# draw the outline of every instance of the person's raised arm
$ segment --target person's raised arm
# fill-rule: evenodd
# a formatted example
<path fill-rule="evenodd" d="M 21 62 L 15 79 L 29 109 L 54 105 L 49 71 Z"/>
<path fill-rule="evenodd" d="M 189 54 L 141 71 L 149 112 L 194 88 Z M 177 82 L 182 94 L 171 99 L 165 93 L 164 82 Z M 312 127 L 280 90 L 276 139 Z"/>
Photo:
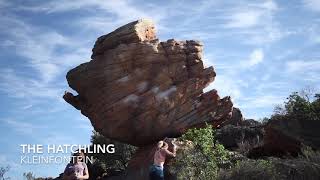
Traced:
<path fill-rule="evenodd" d="M 171 157 L 175 157 L 176 156 L 176 152 L 174 151 L 175 152 L 170 152 L 170 151 L 166 149 L 165 151 L 167 156 Z"/>
<path fill-rule="evenodd" d="M 87 166 L 85 166 L 85 175 L 82 177 L 85 179 L 89 179 L 89 174 Z"/>
<path fill-rule="evenodd" d="M 164 149 L 167 156 L 174 157 L 176 156 L 176 147 L 174 144 L 173 148 L 173 152 L 169 151 L 168 149 Z"/>

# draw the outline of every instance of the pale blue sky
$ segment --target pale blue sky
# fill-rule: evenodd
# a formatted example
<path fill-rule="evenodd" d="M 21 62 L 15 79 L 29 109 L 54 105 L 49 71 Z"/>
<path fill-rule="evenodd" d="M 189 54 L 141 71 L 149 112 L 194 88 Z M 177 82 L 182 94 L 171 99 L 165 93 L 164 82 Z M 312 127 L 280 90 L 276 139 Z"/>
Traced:
<path fill-rule="evenodd" d="M 10 164 L 11 168 L 9 175 L 15 179 L 21 179 L 22 173 L 31 171 L 40 176 L 56 176 L 63 171 L 65 165 L 49 165 L 31 166 L 21 165 L 19 161 L 20 151 L 19 145 L 28 143 L 35 144 L 85 144 L 89 143 L 92 128 L 90 122 L 72 107 L 63 101 L 62 97 L 63 93 L 68 87 L 65 77 L 67 71 L 79 64 L 90 60 L 91 50 L 96 38 L 113 30 L 117 27 L 140 18 L 150 18 L 154 20 L 157 26 L 159 39 L 163 41 L 172 38 L 183 40 L 188 39 L 197 39 L 204 42 L 204 61 L 207 66 L 213 65 L 217 73 L 216 81 L 210 85 L 208 89 L 216 88 L 221 96 L 230 95 L 236 106 L 240 108 L 246 118 L 260 118 L 268 116 L 272 113 L 274 105 L 281 103 L 293 91 L 297 91 L 307 86 L 320 90 L 320 0 L 251 0 L 236 1 L 232 0 L 212 0 L 194 1 L 174 0 L 170 1 L 106 0 L 54 0 L 50 1 L 32 0 L 0 0 L 0 74 L 0 137 L 0 165 Z"/>

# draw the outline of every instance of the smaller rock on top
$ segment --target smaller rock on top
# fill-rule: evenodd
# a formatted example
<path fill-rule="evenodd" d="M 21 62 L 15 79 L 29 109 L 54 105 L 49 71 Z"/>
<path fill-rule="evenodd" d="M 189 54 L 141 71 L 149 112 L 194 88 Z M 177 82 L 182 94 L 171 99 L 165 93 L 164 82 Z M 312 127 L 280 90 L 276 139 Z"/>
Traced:
<path fill-rule="evenodd" d="M 94 59 L 94 57 L 101 54 L 108 49 L 112 49 L 116 47 L 120 44 L 127 44 L 136 42 L 147 41 L 155 40 L 156 38 L 156 32 L 154 24 L 152 20 L 146 19 L 142 19 L 127 24 L 121 27 L 110 33 L 102 36 L 98 38 L 96 42 L 92 51 L 93 51 L 91 58 Z"/>

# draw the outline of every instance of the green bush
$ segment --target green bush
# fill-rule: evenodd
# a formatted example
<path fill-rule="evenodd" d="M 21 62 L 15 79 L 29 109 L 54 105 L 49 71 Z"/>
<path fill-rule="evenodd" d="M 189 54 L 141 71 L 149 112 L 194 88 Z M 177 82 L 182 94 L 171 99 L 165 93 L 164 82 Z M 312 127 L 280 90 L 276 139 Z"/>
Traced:
<path fill-rule="evenodd" d="M 7 167 L 0 167 L 0 180 L 9 180 L 10 178 L 9 177 L 5 177 L 5 174 L 10 170 L 10 166 L 5 166 Z"/>
<path fill-rule="evenodd" d="M 283 119 L 287 119 L 308 120 L 320 120 L 320 94 L 316 94 L 315 93 L 314 98 L 310 98 L 311 96 L 310 94 L 294 92 L 286 99 L 288 100 L 284 102 L 284 106 L 279 105 L 275 107 L 274 113 L 271 118 L 271 120 L 274 119 L 280 120 Z"/>
<path fill-rule="evenodd" d="M 192 141 L 194 145 L 194 148 L 190 148 L 183 151 L 176 157 L 175 164 L 177 176 L 178 179 L 187 179 L 194 180 L 192 179 L 207 180 L 212 180 L 217 179 L 217 176 L 219 167 L 224 165 L 228 160 L 228 153 L 225 149 L 224 146 L 218 143 L 214 143 L 215 141 L 215 132 L 211 126 L 208 125 L 204 128 L 198 128 L 190 129 L 178 140 L 185 141 Z"/>
<path fill-rule="evenodd" d="M 35 180 L 36 178 L 34 173 L 32 172 L 26 172 L 28 173 L 23 173 L 23 175 L 24 179 L 29 180 Z"/>
<path fill-rule="evenodd" d="M 204 155 L 206 155 L 209 159 L 214 161 L 217 165 L 222 164 L 224 164 L 227 160 L 228 162 L 228 153 L 225 149 L 223 145 L 218 143 L 216 140 L 215 135 L 215 131 L 212 127 L 211 125 L 208 125 L 204 128 L 197 128 L 189 129 L 186 133 L 182 135 L 181 139 L 183 140 L 187 140 L 191 141 L 195 144 L 196 148 L 200 149 Z"/>
<path fill-rule="evenodd" d="M 124 171 L 127 167 L 129 161 L 136 150 L 137 148 L 134 146 L 110 139 L 105 137 L 97 132 L 93 131 L 93 135 L 91 137 L 91 143 L 94 144 L 99 144 L 101 145 L 106 144 L 104 145 L 114 144 L 115 151 L 116 152 L 111 154 L 107 153 L 98 153 L 90 154 L 90 156 L 93 156 L 94 160 L 93 164 L 89 164 L 88 168 L 89 170 L 90 175 L 90 179 L 95 179 L 99 177 L 101 177 L 105 174 L 112 175 L 118 174 Z"/>

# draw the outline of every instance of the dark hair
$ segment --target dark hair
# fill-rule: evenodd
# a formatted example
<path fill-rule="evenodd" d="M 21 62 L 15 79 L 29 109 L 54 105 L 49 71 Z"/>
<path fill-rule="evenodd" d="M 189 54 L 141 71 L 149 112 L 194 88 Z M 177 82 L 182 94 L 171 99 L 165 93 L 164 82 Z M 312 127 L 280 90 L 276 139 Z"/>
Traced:
<path fill-rule="evenodd" d="M 75 158 L 79 157 L 81 154 L 82 152 L 84 155 L 84 151 L 83 150 L 80 150 L 76 151 L 76 152 L 72 154 L 72 158 L 70 159 L 70 163 L 75 163 Z M 80 162 L 84 162 L 84 158 L 82 158 Z"/>

